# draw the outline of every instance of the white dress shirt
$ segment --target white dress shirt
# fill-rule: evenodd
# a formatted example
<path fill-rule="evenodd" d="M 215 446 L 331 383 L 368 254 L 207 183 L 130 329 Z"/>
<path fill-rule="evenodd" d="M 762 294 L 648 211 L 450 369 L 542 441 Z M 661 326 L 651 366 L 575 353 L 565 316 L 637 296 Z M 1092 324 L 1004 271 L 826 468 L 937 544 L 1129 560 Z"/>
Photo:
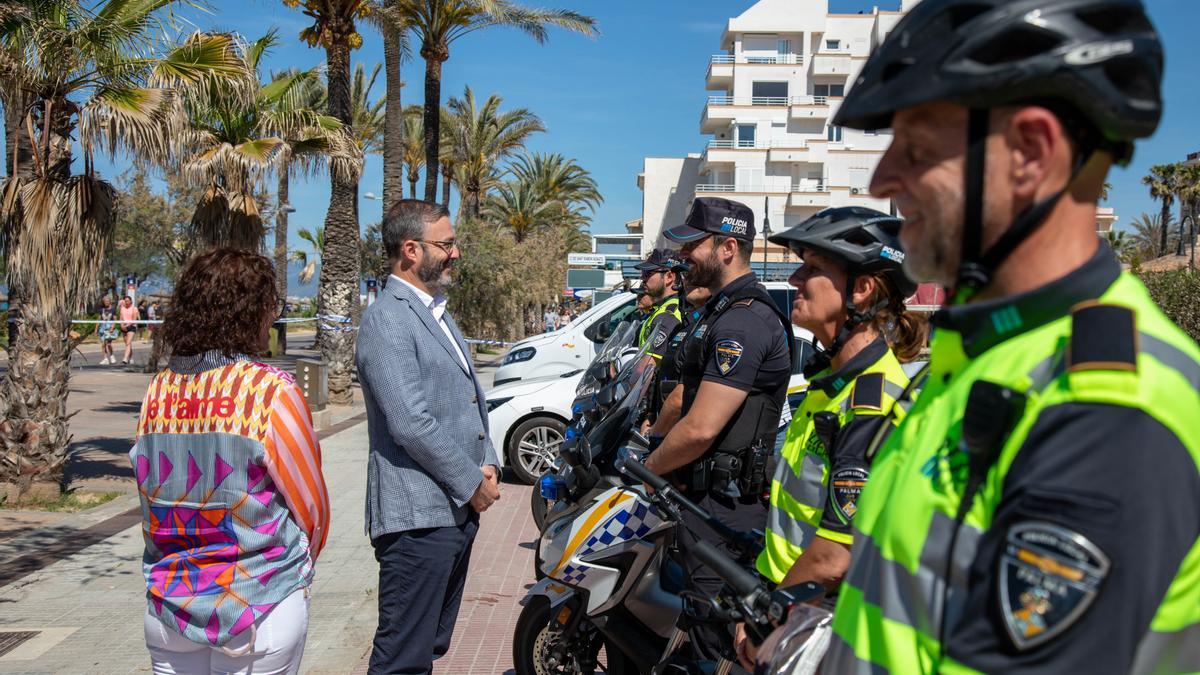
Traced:
<path fill-rule="evenodd" d="M 429 310 L 445 334 L 448 340 L 453 347 L 462 365 L 470 371 L 469 364 L 444 317 L 446 309 L 447 298 L 443 295 L 433 296 L 403 279 L 393 274 L 389 278 L 394 282 L 401 283 L 408 287 Z"/>

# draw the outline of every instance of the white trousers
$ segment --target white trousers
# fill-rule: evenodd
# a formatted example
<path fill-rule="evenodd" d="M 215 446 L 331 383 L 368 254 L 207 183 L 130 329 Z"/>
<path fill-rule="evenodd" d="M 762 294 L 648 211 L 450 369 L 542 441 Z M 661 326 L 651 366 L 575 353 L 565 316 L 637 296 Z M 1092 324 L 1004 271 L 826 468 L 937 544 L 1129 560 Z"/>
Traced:
<path fill-rule="evenodd" d="M 307 589 L 300 589 L 290 595 L 247 630 L 220 648 L 191 641 L 166 625 L 148 610 L 144 618 L 145 639 L 151 658 L 153 675 L 230 675 L 239 674 L 270 675 L 293 675 L 298 673 L 306 641 L 309 601 Z"/>

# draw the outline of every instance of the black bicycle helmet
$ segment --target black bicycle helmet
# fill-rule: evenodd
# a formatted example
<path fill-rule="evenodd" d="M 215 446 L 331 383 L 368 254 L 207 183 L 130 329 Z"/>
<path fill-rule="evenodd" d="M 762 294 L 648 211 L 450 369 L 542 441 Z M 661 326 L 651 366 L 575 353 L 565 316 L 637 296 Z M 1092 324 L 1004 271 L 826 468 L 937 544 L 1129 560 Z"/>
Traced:
<path fill-rule="evenodd" d="M 813 357 L 803 370 L 807 378 L 826 368 L 856 327 L 870 320 L 887 305 L 887 300 L 861 310 L 853 303 L 853 291 L 858 275 L 882 274 L 901 298 L 907 298 L 916 291 L 917 285 L 904 274 L 902 267 L 905 255 L 898 235 L 902 221 L 897 217 L 865 207 L 850 206 L 824 209 L 798 225 L 768 238 L 771 243 L 787 247 L 802 258 L 806 250 L 815 250 L 842 262 L 846 267 L 845 309 L 847 316 L 831 344 Z"/>
<path fill-rule="evenodd" d="M 958 287 L 969 291 L 987 285 L 996 267 L 1043 221 L 1063 192 L 1030 207 L 987 252 L 982 250 L 982 209 L 985 157 L 984 144 L 989 128 L 989 108 L 1022 103 L 1042 105 L 1054 111 L 1078 144 L 1074 170 L 1076 175 L 1096 150 L 1107 150 L 1120 165 L 1130 161 L 1134 140 L 1152 135 L 1162 115 L 1161 85 L 1164 50 L 1140 0 L 924 0 L 901 19 L 885 42 L 871 55 L 835 116 L 833 124 L 858 129 L 889 128 L 895 111 L 945 99 L 970 108 L 962 263 L 958 276 Z"/>
<path fill-rule="evenodd" d="M 768 238 L 771 243 L 789 248 L 802 257 L 804 249 L 817 250 L 844 262 L 852 274 L 883 274 L 903 298 L 910 296 L 916 291 L 917 284 L 909 279 L 902 270 L 904 255 L 899 236 L 902 221 L 896 217 L 867 207 L 850 206 L 824 209 L 798 225 Z"/>
<path fill-rule="evenodd" d="M 940 100 L 954 101 L 971 108 L 989 108 L 1027 101 L 1060 101 L 1081 114 L 1108 143 L 1129 147 L 1131 141 L 1153 134 L 1163 113 L 1160 88 L 1163 66 L 1163 48 L 1140 0 L 924 0 L 902 18 L 886 41 L 872 55 L 844 99 L 833 124 L 859 129 L 889 128 L 894 111 Z M 1117 159 L 1128 159 L 1125 151 Z"/>

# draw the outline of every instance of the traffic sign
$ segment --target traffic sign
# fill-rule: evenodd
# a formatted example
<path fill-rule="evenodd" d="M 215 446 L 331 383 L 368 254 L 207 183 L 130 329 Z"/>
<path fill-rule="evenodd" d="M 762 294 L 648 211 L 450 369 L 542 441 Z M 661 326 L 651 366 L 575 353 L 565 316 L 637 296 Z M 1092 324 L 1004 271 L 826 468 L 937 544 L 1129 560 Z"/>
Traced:
<path fill-rule="evenodd" d="M 576 266 L 602 266 L 606 263 L 606 258 L 603 254 L 581 253 L 568 253 L 568 264 Z"/>

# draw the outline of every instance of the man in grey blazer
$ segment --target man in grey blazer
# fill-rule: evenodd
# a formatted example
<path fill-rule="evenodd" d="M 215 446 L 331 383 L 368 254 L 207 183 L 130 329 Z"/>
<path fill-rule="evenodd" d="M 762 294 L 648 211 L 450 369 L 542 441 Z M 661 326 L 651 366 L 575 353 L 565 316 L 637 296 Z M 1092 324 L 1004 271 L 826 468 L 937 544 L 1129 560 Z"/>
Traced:
<path fill-rule="evenodd" d="M 379 620 L 370 661 L 370 673 L 430 673 L 433 661 L 447 652 L 456 620 L 479 516 L 499 498 L 499 463 L 488 432 L 486 404 L 464 340 L 446 308 L 445 292 L 459 252 L 446 208 L 419 200 L 401 200 L 384 217 L 381 236 L 393 272 L 377 301 L 364 311 L 357 343 L 356 362 L 368 414 L 369 450 L 365 523 L 379 563 Z"/>

